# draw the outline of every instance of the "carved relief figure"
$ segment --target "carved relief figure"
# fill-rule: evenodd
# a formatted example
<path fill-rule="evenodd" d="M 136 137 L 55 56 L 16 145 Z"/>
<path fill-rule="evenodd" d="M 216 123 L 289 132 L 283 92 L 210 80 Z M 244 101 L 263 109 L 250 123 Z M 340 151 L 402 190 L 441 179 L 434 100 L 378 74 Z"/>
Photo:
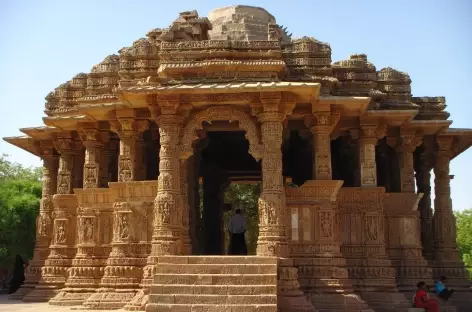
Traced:
<path fill-rule="evenodd" d="M 59 244 L 65 244 L 66 242 L 66 233 L 65 226 L 61 221 L 59 224 L 58 222 L 58 227 L 56 233 L 56 243 Z"/>
<path fill-rule="evenodd" d="M 164 201 L 159 203 L 159 219 L 162 224 L 170 224 L 170 217 L 171 211 L 170 206 L 168 201 Z"/>
<path fill-rule="evenodd" d="M 372 216 L 367 216 L 366 218 L 366 222 L 367 228 L 366 226 L 367 238 L 370 240 L 374 241 L 378 239 L 378 226 L 376 218 Z"/>
<path fill-rule="evenodd" d="M 332 227 L 331 216 L 329 212 L 321 212 L 320 215 L 321 226 L 322 232 L 323 237 L 326 237 L 327 238 L 332 236 Z"/>
<path fill-rule="evenodd" d="M 47 236 L 48 226 L 48 221 L 47 216 L 41 215 L 39 219 L 38 226 L 38 235 L 41 236 Z"/>
<path fill-rule="evenodd" d="M 119 215 L 118 226 L 118 235 L 120 239 L 128 239 L 129 237 L 129 227 L 128 216 L 125 214 L 121 214 Z"/>
<path fill-rule="evenodd" d="M 84 229 L 83 227 L 84 235 L 84 242 L 88 242 L 93 241 L 93 231 L 94 227 L 92 223 L 92 219 L 88 218 L 86 218 L 84 222 Z"/>

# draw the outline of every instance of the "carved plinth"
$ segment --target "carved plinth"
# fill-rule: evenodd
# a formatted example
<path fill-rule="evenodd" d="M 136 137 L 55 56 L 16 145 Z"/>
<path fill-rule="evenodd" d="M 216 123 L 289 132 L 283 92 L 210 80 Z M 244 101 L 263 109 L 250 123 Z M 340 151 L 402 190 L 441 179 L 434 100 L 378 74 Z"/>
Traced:
<path fill-rule="evenodd" d="M 113 205 L 113 236 L 111 244 L 111 252 L 107 260 L 100 283 L 100 288 L 83 302 L 83 306 L 88 309 L 118 309 L 130 302 L 140 288 L 141 281 L 146 260 L 150 252 L 150 242 L 152 215 L 152 201 L 157 191 L 157 181 L 144 181 L 142 182 L 118 182 L 109 184 L 115 201 Z"/>
<path fill-rule="evenodd" d="M 114 198 L 110 189 L 91 189 L 74 189 L 76 194 L 79 206 L 77 219 L 78 223 L 77 235 L 78 239 L 76 256 L 73 260 L 65 286 L 57 296 L 50 300 L 49 304 L 62 305 L 77 305 L 81 304 L 96 291 L 103 275 L 107 259 L 111 250 L 110 246 L 112 235 L 112 215 Z"/>
<path fill-rule="evenodd" d="M 425 281 L 428 285 L 432 285 L 432 271 L 428 266 L 428 262 L 422 257 L 422 248 L 421 243 L 418 204 L 423 194 L 405 193 L 385 193 L 384 205 L 386 229 L 387 251 L 393 266 L 396 270 L 396 274 L 397 286 L 400 291 L 411 292 L 415 290 L 417 281 Z"/>
<path fill-rule="evenodd" d="M 278 279 L 277 292 L 278 308 L 282 311 L 288 311 L 309 312 L 314 311 L 312 304 L 308 301 L 300 287 L 298 276 L 298 271 L 294 263 L 293 259 L 285 258 L 278 258 Z"/>
<path fill-rule="evenodd" d="M 384 214 L 383 210 L 384 188 L 351 187 L 349 188 L 341 188 L 337 201 L 340 207 L 341 219 L 340 227 L 341 229 L 341 250 L 347 261 L 348 270 L 349 276 L 353 282 L 354 291 L 376 291 L 389 292 L 396 291 L 395 271 L 387 257 L 384 233 Z"/>
<path fill-rule="evenodd" d="M 42 302 L 50 300 L 53 297 L 63 288 L 67 278 L 72 261 L 76 254 L 76 216 L 78 204 L 76 196 L 72 194 L 57 194 L 53 196 L 54 212 L 53 234 L 52 243 L 50 247 L 50 253 L 42 269 L 41 278 L 33 291 L 32 291 L 23 298 L 24 301 L 35 302 Z"/>
<path fill-rule="evenodd" d="M 352 291 L 352 286 L 348 276 L 345 259 L 340 250 L 341 245 L 340 241 L 339 214 L 336 199 L 343 182 L 331 180 L 312 180 L 304 183 L 301 187 L 295 188 L 289 186 L 285 187 L 288 208 L 290 211 L 292 227 L 290 245 L 290 256 L 294 258 L 294 263 L 298 270 L 299 281 L 304 292 L 315 293 L 332 293 L 340 291 Z"/>

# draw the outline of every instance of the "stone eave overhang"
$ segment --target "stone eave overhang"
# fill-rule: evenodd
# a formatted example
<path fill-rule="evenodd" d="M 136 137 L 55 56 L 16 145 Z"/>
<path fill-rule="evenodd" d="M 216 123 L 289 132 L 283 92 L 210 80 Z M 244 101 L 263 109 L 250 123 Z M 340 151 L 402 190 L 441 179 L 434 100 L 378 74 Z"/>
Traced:
<path fill-rule="evenodd" d="M 115 119 L 115 111 L 119 109 L 123 109 L 130 108 L 130 105 L 124 102 L 120 101 L 114 101 L 116 102 L 102 103 L 84 103 L 77 105 L 77 109 L 79 113 L 87 116 L 91 121 L 95 120 L 98 121 Z"/>
<path fill-rule="evenodd" d="M 54 127 L 58 129 L 68 131 L 72 131 L 78 129 L 78 125 L 80 122 L 95 121 L 97 121 L 96 120 L 86 115 L 81 114 L 81 115 L 62 116 L 44 117 L 43 118 L 44 124 L 50 127 Z"/>
<path fill-rule="evenodd" d="M 414 117 L 418 114 L 418 110 L 367 110 L 362 117 L 368 119 L 372 119 L 381 120 L 387 125 L 393 127 L 398 127 L 404 125 L 404 124 L 412 121 Z"/>
<path fill-rule="evenodd" d="M 425 135 L 432 135 L 448 129 L 453 122 L 452 120 L 411 120 L 404 124 L 404 127 L 414 129 L 420 131 Z"/>
<path fill-rule="evenodd" d="M 3 140 L 30 153 L 36 156 L 40 157 L 41 153 L 41 150 L 38 139 L 32 138 L 28 136 L 16 136 L 14 137 L 4 137 Z"/>
<path fill-rule="evenodd" d="M 35 139 L 39 141 L 46 140 L 54 140 L 56 136 L 56 133 L 60 132 L 60 130 L 54 127 L 46 126 L 41 126 L 39 127 L 35 127 L 21 128 L 20 131 L 30 137 Z"/>
<path fill-rule="evenodd" d="M 349 96 L 321 96 L 318 101 L 312 101 L 312 111 L 317 111 L 317 105 L 331 105 L 335 108 L 341 109 L 343 111 L 342 116 L 359 116 L 364 114 L 371 100 L 371 97 Z"/>
<path fill-rule="evenodd" d="M 453 136 L 453 146 L 452 151 L 453 153 L 452 158 L 454 158 L 462 153 L 472 146 L 472 129 L 458 128 L 449 128 L 437 134 L 438 137 L 445 136 Z"/>
<path fill-rule="evenodd" d="M 157 85 L 143 85 L 124 87 L 120 87 L 116 90 L 120 95 L 120 99 L 128 103 L 135 108 L 147 106 L 146 96 L 150 94 L 155 94 L 164 96 L 169 95 L 180 95 L 182 98 L 182 102 L 192 102 L 192 96 L 205 94 L 213 96 L 217 95 L 249 93 L 250 94 L 268 92 L 289 92 L 293 94 L 297 103 L 310 103 L 314 98 L 318 100 L 321 86 L 319 83 L 301 82 L 282 82 L 244 82 L 197 84 Z M 230 97 L 223 98 L 218 104 L 231 104 L 237 102 L 241 103 L 245 101 L 236 98 L 232 100 Z M 204 97 L 200 97 L 200 101 L 205 101 Z M 251 100 L 246 100 L 247 104 L 250 104 Z M 208 104 L 216 104 L 214 103 L 208 102 Z"/>

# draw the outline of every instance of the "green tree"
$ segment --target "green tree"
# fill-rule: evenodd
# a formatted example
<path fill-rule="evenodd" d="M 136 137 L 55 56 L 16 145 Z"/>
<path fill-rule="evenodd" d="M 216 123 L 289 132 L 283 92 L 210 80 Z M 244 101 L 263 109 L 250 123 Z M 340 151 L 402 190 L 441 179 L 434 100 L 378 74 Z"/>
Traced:
<path fill-rule="evenodd" d="M 469 276 L 472 280 L 472 209 L 468 209 L 463 211 L 455 213 L 457 224 L 457 243 L 461 253 L 462 259 L 469 272 Z"/>
<path fill-rule="evenodd" d="M 25 259 L 30 259 L 32 256 L 35 242 L 36 218 L 38 214 L 41 195 L 41 168 L 27 168 L 19 164 L 12 162 L 7 159 L 7 155 L 0 156 L 0 265 L 0 270 L 10 269 L 15 255 L 19 254 Z"/>
<path fill-rule="evenodd" d="M 225 202 L 232 205 L 234 207 L 240 207 L 242 210 L 246 218 L 247 224 L 246 240 L 249 254 L 256 254 L 257 241 L 259 232 L 258 224 L 259 220 L 258 215 L 258 200 L 260 193 L 260 184 L 245 184 L 231 183 L 225 193 Z M 224 214 L 225 233 L 229 233 L 227 228 L 230 218 L 234 212 L 234 208 L 233 211 L 229 211 Z M 229 245 L 228 240 L 226 242 L 226 249 Z M 230 239 L 226 236 L 226 240 Z"/>

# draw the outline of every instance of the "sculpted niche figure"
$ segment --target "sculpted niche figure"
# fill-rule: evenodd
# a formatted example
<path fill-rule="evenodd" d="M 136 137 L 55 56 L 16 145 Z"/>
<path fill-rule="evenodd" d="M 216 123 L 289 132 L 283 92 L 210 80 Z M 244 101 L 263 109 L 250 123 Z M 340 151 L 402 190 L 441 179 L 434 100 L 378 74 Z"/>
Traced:
<path fill-rule="evenodd" d="M 322 232 L 324 237 L 331 237 L 331 227 L 330 216 L 328 212 L 322 212 L 321 215 L 321 224 Z"/>
<path fill-rule="evenodd" d="M 64 244 L 66 243 L 65 226 L 61 223 L 60 223 L 56 233 L 56 243 L 59 244 Z"/>
<path fill-rule="evenodd" d="M 92 220 L 88 218 L 86 218 L 84 224 L 84 242 L 89 242 L 93 240 L 93 227 Z"/>
<path fill-rule="evenodd" d="M 39 236 L 45 236 L 47 235 L 48 221 L 46 216 L 41 216 L 40 219 L 40 221 L 38 225 L 38 232 Z"/>
<path fill-rule="evenodd" d="M 129 229 L 128 216 L 126 215 L 120 215 L 119 220 L 119 225 L 118 223 L 119 228 L 118 232 L 119 234 L 119 238 L 122 239 L 128 239 L 129 237 Z"/>

